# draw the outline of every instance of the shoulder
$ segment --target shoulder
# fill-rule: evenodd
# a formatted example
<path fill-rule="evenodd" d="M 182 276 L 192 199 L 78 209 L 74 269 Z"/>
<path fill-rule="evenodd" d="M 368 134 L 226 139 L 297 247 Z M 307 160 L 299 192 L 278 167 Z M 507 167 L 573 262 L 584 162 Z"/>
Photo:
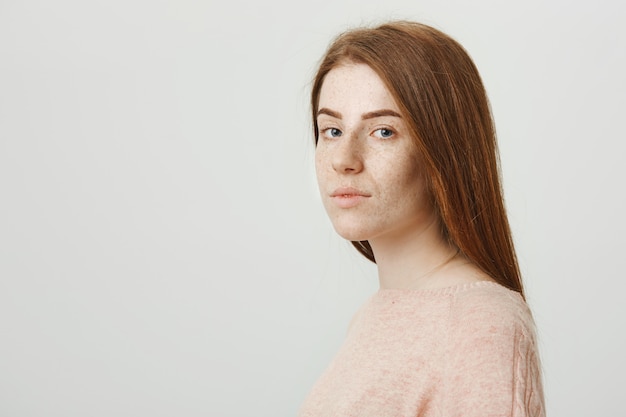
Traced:
<path fill-rule="evenodd" d="M 543 416 L 543 397 L 541 383 L 541 374 L 532 315 L 521 295 L 497 284 L 486 282 L 469 286 L 454 293 L 450 300 L 449 323 L 445 357 L 445 373 L 444 379 L 447 391 L 446 408 L 453 411 L 446 415 L 494 415 Z M 466 410 L 476 410 L 476 414 L 467 414 Z"/>
<path fill-rule="evenodd" d="M 479 370 L 492 369 L 493 372 L 500 373 L 506 368 L 514 368 L 523 363 L 538 362 L 534 322 L 529 308 L 520 294 L 493 282 L 483 282 L 467 286 L 454 293 L 450 299 L 446 343 L 447 357 L 453 361 L 457 369 L 473 370 L 483 375 Z"/>
<path fill-rule="evenodd" d="M 535 330 L 531 313 L 526 303 L 519 293 L 494 282 L 483 281 L 459 287 L 450 297 L 450 330 L 470 335 L 478 333 L 496 333 L 502 336 L 512 336 L 516 334 L 527 337 L 533 337 Z"/>

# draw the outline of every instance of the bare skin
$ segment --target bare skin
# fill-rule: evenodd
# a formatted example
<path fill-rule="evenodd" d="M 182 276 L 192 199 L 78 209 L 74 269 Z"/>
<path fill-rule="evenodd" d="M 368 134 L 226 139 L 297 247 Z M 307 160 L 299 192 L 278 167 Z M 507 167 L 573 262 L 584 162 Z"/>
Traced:
<path fill-rule="evenodd" d="M 318 116 L 317 120 L 320 133 L 315 157 L 318 182 L 324 205 L 336 231 L 347 240 L 368 240 L 376 257 L 381 288 L 415 289 L 438 288 L 490 279 L 463 256 L 441 235 L 439 219 L 430 201 L 427 191 L 427 181 L 420 167 L 420 156 L 395 100 L 378 75 L 368 65 L 347 63 L 335 68 L 328 73 L 321 88 Z"/>

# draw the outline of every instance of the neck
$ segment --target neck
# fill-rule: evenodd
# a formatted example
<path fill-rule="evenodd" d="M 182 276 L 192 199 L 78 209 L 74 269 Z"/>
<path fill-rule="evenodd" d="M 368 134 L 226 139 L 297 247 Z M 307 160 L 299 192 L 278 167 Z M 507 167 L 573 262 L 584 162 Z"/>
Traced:
<path fill-rule="evenodd" d="M 445 276 L 452 266 L 457 266 L 467 264 L 466 260 L 458 253 L 458 249 L 447 242 L 441 234 L 439 221 L 435 219 L 418 229 L 409 229 L 393 236 L 381 236 L 369 241 L 375 254 L 380 284 L 381 289 L 412 289 L 435 288 L 447 285 L 451 280 Z"/>

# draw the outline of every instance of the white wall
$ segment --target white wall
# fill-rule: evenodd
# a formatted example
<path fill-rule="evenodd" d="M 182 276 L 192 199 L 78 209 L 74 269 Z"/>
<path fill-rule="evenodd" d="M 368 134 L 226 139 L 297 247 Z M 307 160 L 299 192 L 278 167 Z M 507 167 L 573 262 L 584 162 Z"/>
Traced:
<path fill-rule="evenodd" d="M 353 311 L 376 287 L 375 270 L 334 234 L 320 205 L 314 180 L 307 92 L 316 63 L 333 35 L 347 27 L 392 18 L 416 19 L 443 29 L 461 42 L 473 56 L 487 85 L 499 130 L 506 194 L 530 300 L 539 327 L 549 416 L 619 415 L 626 372 L 626 308 L 624 304 L 624 155 L 626 95 L 626 15 L 619 1 L 458 1 L 370 0 L 301 2 L 269 1 L 5 1 L 0 2 L 0 416 L 291 416 L 340 343 Z"/>

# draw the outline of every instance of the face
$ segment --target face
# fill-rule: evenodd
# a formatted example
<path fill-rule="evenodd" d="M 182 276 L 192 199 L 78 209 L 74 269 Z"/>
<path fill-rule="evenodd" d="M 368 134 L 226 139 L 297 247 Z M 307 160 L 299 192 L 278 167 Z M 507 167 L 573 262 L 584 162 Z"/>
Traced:
<path fill-rule="evenodd" d="M 334 68 L 326 76 L 320 92 L 317 120 L 319 135 L 315 154 L 317 178 L 324 205 L 336 231 L 343 237 L 351 241 L 368 240 L 373 245 L 377 239 L 401 239 L 433 222 L 433 211 L 427 196 L 425 179 L 420 169 L 420 158 L 406 124 L 393 97 L 377 74 L 368 65 L 348 63 Z"/>

